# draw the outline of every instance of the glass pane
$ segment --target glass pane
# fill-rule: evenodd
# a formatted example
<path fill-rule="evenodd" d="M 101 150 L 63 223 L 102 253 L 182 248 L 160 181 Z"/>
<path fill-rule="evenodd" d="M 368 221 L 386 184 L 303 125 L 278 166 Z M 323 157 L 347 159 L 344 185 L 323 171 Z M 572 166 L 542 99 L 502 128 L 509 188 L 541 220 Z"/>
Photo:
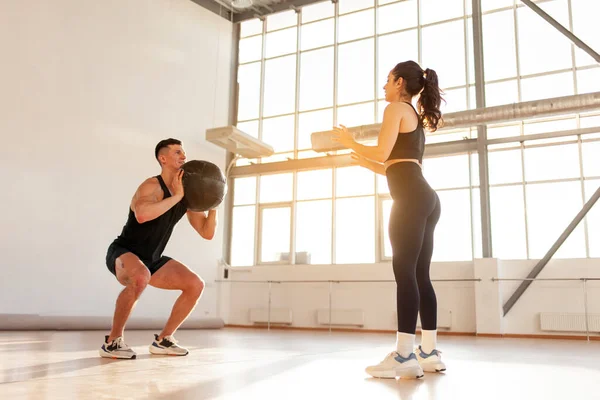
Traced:
<path fill-rule="evenodd" d="M 300 81 L 300 111 L 330 107 L 333 107 L 334 73 L 334 54 L 333 47 L 307 52 L 301 54 Z"/>
<path fill-rule="evenodd" d="M 374 44 L 373 39 L 360 41 L 338 46 L 338 104 L 346 104 L 359 102 L 374 99 Z"/>
<path fill-rule="evenodd" d="M 526 181 L 547 180 L 580 177 L 580 169 L 578 148 L 577 144 L 570 144 L 568 145 L 551 146 L 531 148 L 526 147 L 524 151 L 525 171 L 525 175 Z"/>
<path fill-rule="evenodd" d="M 438 73 L 440 87 L 449 87 L 466 85 L 465 49 L 464 22 L 460 20 L 452 22 L 426 27 L 422 29 L 422 67 L 434 69 Z"/>
<path fill-rule="evenodd" d="M 382 210 L 382 217 L 383 223 L 382 227 L 383 233 L 384 257 L 392 257 L 393 253 L 389 236 L 389 222 L 391 210 L 393 203 L 393 199 L 389 199 L 382 202 L 383 209 Z"/>
<path fill-rule="evenodd" d="M 495 187 L 490 188 L 490 203 L 493 257 L 503 259 L 527 259 L 524 202 L 524 195 L 522 185 L 515 186 Z"/>
<path fill-rule="evenodd" d="M 375 189 L 374 182 L 374 172 L 356 165 L 351 167 L 336 168 L 336 197 L 355 196 L 373 194 Z"/>
<path fill-rule="evenodd" d="M 274 57 L 286 54 L 295 53 L 297 49 L 297 27 L 287 29 L 266 34 L 266 50 L 265 54 L 266 58 Z"/>
<path fill-rule="evenodd" d="M 600 92 L 600 68 L 595 68 L 577 72 L 577 80 L 578 94 L 591 93 L 596 92 Z"/>
<path fill-rule="evenodd" d="M 469 164 L 468 155 L 451 156 L 430 158 L 423 162 L 423 173 L 432 188 L 437 189 L 464 187 L 469 186 Z"/>
<path fill-rule="evenodd" d="M 320 200 L 322 201 L 298 202 L 296 209 L 296 264 L 331 264 L 332 228 L 332 200 Z"/>
<path fill-rule="evenodd" d="M 386 102 L 388 101 L 382 100 L 378 102 L 378 110 L 377 123 L 382 123 L 383 119 L 383 115 L 385 110 L 385 107 L 390 103 Z"/>
<path fill-rule="evenodd" d="M 517 76 L 516 59 L 516 47 L 514 33 L 514 13 L 512 9 L 483 16 L 483 35 L 484 57 L 485 80 L 488 81 Z M 484 51 L 488 49 L 492 49 L 492 51 Z"/>
<path fill-rule="evenodd" d="M 238 71 L 239 96 L 238 105 L 238 120 L 246 120 L 257 119 L 259 116 L 260 90 L 261 70 L 261 62 L 249 64 L 239 66 Z"/>
<path fill-rule="evenodd" d="M 239 63 L 243 63 L 260 60 L 262 56 L 262 35 L 239 40 Z"/>
<path fill-rule="evenodd" d="M 585 177 L 600 176 L 600 141 L 596 141 L 594 142 L 582 142 L 582 149 L 583 171 Z"/>
<path fill-rule="evenodd" d="M 582 201 L 580 182 L 563 182 L 559 183 L 539 184 L 526 185 L 529 246 L 530 250 L 529 257 L 533 259 L 541 259 L 545 255 L 583 206 Z M 553 256 L 553 258 L 574 258 L 586 256 L 583 224 L 579 224 Z"/>
<path fill-rule="evenodd" d="M 417 29 L 378 37 L 378 44 L 379 48 L 378 55 L 378 83 L 377 92 L 379 98 L 384 98 L 385 94 L 383 88 L 386 83 L 389 72 L 399 63 L 408 60 L 412 60 L 418 63 L 418 40 Z M 394 51 L 386 51 L 383 49 L 394 49 Z"/>
<path fill-rule="evenodd" d="M 517 10 L 518 30 L 518 40 L 520 71 L 521 75 L 526 75 L 569 68 L 572 66 L 571 49 L 571 42 L 555 28 L 538 15 L 528 7 L 522 7 Z M 569 26 L 567 3 L 554 1 L 539 5 L 556 19 L 563 22 L 563 26 Z"/>
<path fill-rule="evenodd" d="M 470 165 L 471 171 L 471 186 L 479 186 L 480 182 L 479 177 L 479 160 L 478 153 L 474 152 L 470 154 L 471 166 Z"/>
<path fill-rule="evenodd" d="M 297 172 L 297 199 L 300 200 L 315 199 L 330 198 L 332 195 L 332 169 L 326 169 L 324 170 L 300 171 Z"/>
<path fill-rule="evenodd" d="M 262 34 L 263 23 L 260 19 L 256 18 L 257 19 L 248 20 L 241 22 L 240 37 L 243 38 L 252 35 Z"/>
<path fill-rule="evenodd" d="M 476 96 L 475 87 L 474 85 L 470 85 L 469 88 L 469 98 L 468 105 L 469 109 L 473 109 L 477 108 L 476 103 Z"/>
<path fill-rule="evenodd" d="M 338 30 L 338 42 L 340 43 L 374 35 L 374 9 L 367 10 L 339 17 L 338 22 L 339 23 Z"/>
<path fill-rule="evenodd" d="M 440 108 L 443 114 L 452 112 L 463 111 L 467 109 L 467 92 L 466 88 L 460 88 L 462 89 L 447 90 L 443 96 L 446 102 L 442 102 Z"/>
<path fill-rule="evenodd" d="M 246 204 L 256 204 L 256 184 L 257 180 L 256 177 L 243 177 L 239 178 L 234 178 L 234 206 Z"/>
<path fill-rule="evenodd" d="M 280 162 L 292 160 L 294 157 L 294 153 L 292 152 L 288 152 L 290 153 L 278 153 L 268 157 L 262 157 L 259 161 L 263 164 L 267 163 Z"/>
<path fill-rule="evenodd" d="M 417 13 L 417 0 L 410 0 L 408 1 L 403 1 L 381 7 L 378 10 L 378 34 L 401 30 L 417 26 L 418 22 Z M 396 45 L 404 45 L 404 42 L 397 41 Z M 396 49 L 394 53 L 403 54 Z"/>
<path fill-rule="evenodd" d="M 252 120 L 254 121 L 241 122 L 236 125 L 237 129 L 238 129 L 247 134 L 256 138 L 260 137 L 259 136 L 259 121 L 257 120 Z"/>
<path fill-rule="evenodd" d="M 577 122 L 575 118 L 570 118 L 568 119 L 554 120 L 539 122 L 525 123 L 523 131 L 525 135 L 532 134 L 545 133 L 559 131 L 572 130 L 577 128 Z M 572 140 L 576 139 L 574 136 L 570 138 L 566 137 L 562 138 L 556 138 L 556 140 Z M 529 145 L 532 142 L 528 142 Z"/>
<path fill-rule="evenodd" d="M 267 31 L 270 31 L 284 28 L 297 25 L 297 14 L 293 9 L 288 11 L 281 12 L 274 14 L 268 15 L 266 19 L 267 25 Z"/>
<path fill-rule="evenodd" d="M 377 190 L 379 194 L 381 194 L 390 193 L 388 184 L 386 176 L 378 174 L 376 174 L 377 184 Z"/>
<path fill-rule="evenodd" d="M 235 267 L 244 266 L 250 266 L 254 265 L 255 233 L 255 206 L 245 206 L 241 207 L 234 207 L 232 214 L 232 226 L 231 261 L 231 265 Z"/>
<path fill-rule="evenodd" d="M 488 127 L 487 132 L 488 139 L 503 138 L 508 137 L 512 137 L 521 135 L 521 129 L 520 125 L 507 125 L 509 126 L 504 126 Z"/>
<path fill-rule="evenodd" d="M 518 97 L 518 85 L 516 80 L 514 80 L 488 84 L 485 85 L 485 90 L 486 106 L 489 107 L 500 105 L 510 104 L 519 102 Z"/>
<path fill-rule="evenodd" d="M 293 196 L 292 190 L 293 188 L 293 173 L 284 173 L 280 174 L 264 175 L 260 177 L 260 203 L 266 203 L 291 201 Z"/>
<path fill-rule="evenodd" d="M 600 8 L 598 2 L 587 0 L 571 0 L 573 24 L 573 31 L 576 36 L 593 49 L 597 51 L 600 49 L 600 36 L 598 33 L 598 16 L 600 12 Z M 585 52 L 576 46 L 575 47 L 576 62 L 578 66 L 589 65 L 597 64 L 595 60 Z"/>
<path fill-rule="evenodd" d="M 337 264 L 347 264 L 370 263 L 375 262 L 375 234 L 374 197 L 364 197 L 360 198 L 336 199 L 336 206 L 335 229 L 335 255 Z"/>
<path fill-rule="evenodd" d="M 261 233 L 261 253 L 260 262 L 267 262 L 288 261 L 290 248 L 290 223 L 291 207 L 284 207 L 282 208 L 266 208 L 262 210 Z"/>
<path fill-rule="evenodd" d="M 334 18 L 322 21 L 316 22 L 302 26 L 301 31 L 301 49 L 302 51 L 334 44 Z"/>
<path fill-rule="evenodd" d="M 572 72 L 565 72 L 551 75 L 525 79 L 521 79 L 521 101 L 528 101 L 573 95 L 574 89 L 573 76 Z"/>
<path fill-rule="evenodd" d="M 600 205 L 597 200 L 595 205 L 590 210 L 586 216 L 588 233 L 589 253 L 589 257 L 600 257 L 600 246 L 597 244 L 600 243 Z M 589 180 L 585 181 L 585 189 L 586 203 L 600 186 L 600 180 L 596 179 L 597 180 Z"/>
<path fill-rule="evenodd" d="M 337 117 L 338 125 L 341 124 L 347 127 L 351 127 L 370 124 L 374 123 L 374 103 L 366 103 L 352 106 L 340 107 L 337 111 Z"/>
<path fill-rule="evenodd" d="M 287 116 L 263 119 L 262 141 L 272 146 L 275 152 L 277 153 L 289 151 L 293 151 L 294 147 L 294 139 L 295 119 L 294 115 L 289 115 Z"/>
<path fill-rule="evenodd" d="M 481 7 L 483 12 L 489 11 L 502 8 L 507 7 L 513 6 L 515 0 L 481 0 Z"/>
<path fill-rule="evenodd" d="M 470 198 L 469 189 L 441 191 L 437 192 L 441 203 L 441 216 L 435 230 L 434 241 L 434 248 L 432 261 L 459 261 L 472 260 L 472 251 Z M 447 239 L 452 237 L 452 241 Z"/>
<path fill-rule="evenodd" d="M 358 10 L 367 8 L 374 7 L 374 0 L 339 0 L 339 14 L 343 14 Z"/>
<path fill-rule="evenodd" d="M 472 196 L 471 200 L 472 220 L 472 235 L 473 257 L 476 258 L 483 258 L 483 251 L 481 219 L 480 189 L 475 188 L 471 190 Z"/>
<path fill-rule="evenodd" d="M 464 15 L 464 9 L 463 0 L 421 0 L 421 24 L 426 24 L 459 17 Z"/>
<path fill-rule="evenodd" d="M 263 113 L 265 117 L 291 113 L 295 112 L 296 66 L 296 55 L 289 56 L 265 61 L 265 80 Z"/>
<path fill-rule="evenodd" d="M 466 32 L 467 36 L 467 44 L 468 66 L 468 84 L 473 85 L 471 88 L 473 95 L 475 92 L 474 88 L 475 80 L 475 63 L 473 55 L 474 53 L 473 23 L 472 18 L 467 18 L 467 28 Z M 474 96 L 471 97 L 474 98 Z"/>
<path fill-rule="evenodd" d="M 332 129 L 333 125 L 333 109 L 328 109 L 326 110 L 321 110 L 312 112 L 308 112 L 299 114 L 298 141 L 298 149 L 312 149 L 311 136 L 313 132 L 324 131 Z"/>
<path fill-rule="evenodd" d="M 302 19 L 302 23 L 305 23 L 334 16 L 334 3 L 330 1 L 325 1 L 318 3 L 309 5 L 302 7 L 302 13 L 301 17 Z"/>
<path fill-rule="evenodd" d="M 298 151 L 297 154 L 297 159 L 317 158 L 318 157 L 326 157 L 327 153 L 316 152 L 311 150 L 307 150 L 303 151 Z"/>
<path fill-rule="evenodd" d="M 580 119 L 580 127 L 583 128 L 599 127 L 600 125 L 600 115 L 591 115 L 587 116 L 582 116 Z M 591 137 L 587 135 L 583 137 L 585 138 L 583 139 Z"/>
<path fill-rule="evenodd" d="M 515 150 L 507 150 L 490 152 L 488 153 L 489 173 L 489 181 L 491 185 L 498 184 L 522 182 L 523 178 L 522 171 L 521 152 L 520 148 Z"/>

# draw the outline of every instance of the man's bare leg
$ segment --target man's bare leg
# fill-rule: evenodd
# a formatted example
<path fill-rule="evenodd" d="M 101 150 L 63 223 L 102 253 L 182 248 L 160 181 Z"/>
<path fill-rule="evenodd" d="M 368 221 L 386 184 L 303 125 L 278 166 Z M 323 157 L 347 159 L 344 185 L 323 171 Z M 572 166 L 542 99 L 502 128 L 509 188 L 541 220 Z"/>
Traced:
<path fill-rule="evenodd" d="M 126 345 L 123 337 L 125 325 L 137 301 L 146 287 L 150 279 L 150 272 L 142 262 L 133 253 L 125 253 L 115 260 L 115 274 L 118 280 L 125 288 L 119 295 L 117 299 L 113 319 L 113 323 L 110 334 L 105 337 L 105 340 L 99 351 L 101 357 L 111 358 L 132 359 L 136 358 L 136 353 L 130 347 Z"/>
<path fill-rule="evenodd" d="M 161 343 L 163 337 L 172 336 L 175 332 L 188 317 L 196 306 L 204 288 L 204 283 L 200 277 L 186 266 L 175 260 L 169 260 L 165 265 L 152 275 L 149 284 L 158 288 L 170 290 L 181 290 L 182 292 L 174 304 L 168 320 L 164 328 L 155 341 Z M 180 355 L 186 355 L 188 350 L 183 350 Z"/>
<path fill-rule="evenodd" d="M 138 257 L 131 253 L 126 253 L 117 258 L 115 268 L 117 279 L 125 288 L 118 296 L 115 309 L 112 328 L 108 340 L 109 342 L 119 337 L 123 336 L 126 323 L 141 294 L 147 286 L 151 276 L 149 271 L 145 265 L 140 261 Z"/>

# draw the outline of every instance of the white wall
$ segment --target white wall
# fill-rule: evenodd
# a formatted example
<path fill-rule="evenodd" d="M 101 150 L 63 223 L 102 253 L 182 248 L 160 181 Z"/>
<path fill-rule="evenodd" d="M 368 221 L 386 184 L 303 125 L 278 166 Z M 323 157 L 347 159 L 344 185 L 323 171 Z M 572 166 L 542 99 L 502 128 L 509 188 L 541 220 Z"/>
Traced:
<path fill-rule="evenodd" d="M 120 232 L 126 220 L 130 199 L 138 185 L 146 178 L 161 173 L 153 152 L 158 140 L 169 137 L 181 138 L 190 159 L 207 159 L 225 168 L 225 152 L 204 140 L 205 129 L 228 124 L 231 59 L 232 23 L 187 0 L 55 0 L 38 2 L 22 1 L 4 1 L 0 3 L 0 48 L 3 54 L 0 81 L 0 132 L 2 136 L 2 165 L 4 186 L 1 217 L 2 233 L 2 278 L 0 282 L 0 314 L 30 314 L 68 316 L 111 316 L 117 294 L 122 288 L 104 265 L 107 246 Z M 176 229 L 165 253 L 185 263 L 205 279 L 208 286 L 192 318 L 216 316 L 215 280 L 223 242 L 222 224 L 212 242 L 205 241 L 194 232 L 184 217 Z M 167 317 L 177 293 L 160 291 L 150 288 L 145 293 L 131 317 Z"/>
<path fill-rule="evenodd" d="M 496 312 L 495 318 L 502 320 L 502 330 L 492 333 L 501 334 L 536 335 L 585 335 L 581 332 L 559 332 L 541 331 L 539 321 L 539 312 L 584 313 L 582 282 L 534 282 L 506 317 L 502 317 L 501 310 L 490 310 L 489 305 L 477 304 L 476 287 L 492 281 L 487 277 L 475 272 L 482 270 L 475 267 L 474 262 L 454 262 L 449 263 L 433 263 L 431 269 L 432 279 L 459 279 L 483 278 L 483 282 L 434 282 L 438 301 L 439 314 L 450 311 L 452 324 L 451 329 L 439 329 L 451 332 L 477 333 L 477 319 L 489 317 L 485 313 Z M 391 263 L 370 265 L 271 266 L 260 266 L 242 269 L 232 269 L 229 280 L 271 280 L 394 280 Z M 396 330 L 395 297 L 395 283 L 333 283 L 332 288 L 332 309 L 360 309 L 364 311 L 365 321 L 363 330 Z M 329 285 L 325 282 L 304 284 L 272 284 L 272 309 L 288 308 L 292 310 L 294 327 L 328 327 L 317 324 L 316 310 L 329 307 Z M 266 308 L 268 304 L 268 284 L 223 283 L 223 293 L 230 303 L 229 311 L 223 314 L 226 323 L 233 325 L 251 325 L 248 312 L 252 308 Z M 600 259 L 580 259 L 572 260 L 558 259 L 550 261 L 538 278 L 567 278 L 600 277 Z M 538 260 L 497 260 L 499 273 L 491 276 L 503 278 L 525 278 Z M 503 305 L 520 283 L 503 281 L 488 286 L 489 293 L 483 293 L 484 299 L 498 292 Z M 600 282 L 588 281 L 588 305 L 590 314 L 600 314 Z"/>

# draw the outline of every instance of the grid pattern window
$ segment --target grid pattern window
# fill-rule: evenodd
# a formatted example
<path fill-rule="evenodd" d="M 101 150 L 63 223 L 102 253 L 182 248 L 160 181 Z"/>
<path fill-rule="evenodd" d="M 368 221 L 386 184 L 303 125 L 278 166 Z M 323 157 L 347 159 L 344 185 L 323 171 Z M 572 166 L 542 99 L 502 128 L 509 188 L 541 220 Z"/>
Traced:
<path fill-rule="evenodd" d="M 486 105 L 491 106 L 599 91 L 600 66 L 586 53 L 574 44 L 565 36 L 527 6 L 518 1 L 508 0 L 482 0 L 482 13 L 485 83 Z M 596 16 L 600 10 L 600 3 L 586 0 L 548 0 L 535 2 L 541 9 L 593 49 L 600 50 L 600 35 L 598 35 Z"/>
<path fill-rule="evenodd" d="M 383 88 L 390 70 L 399 62 L 411 59 L 437 71 L 446 101 L 442 106 L 443 113 L 475 108 L 471 5 L 471 0 L 400 0 L 396 1 L 354 0 L 341 0 L 336 3 L 327 1 L 304 6 L 298 12 L 291 10 L 241 22 L 239 46 L 237 128 L 273 146 L 275 157 L 252 161 L 262 163 L 291 158 L 302 158 L 324 156 L 311 151 L 310 133 L 320 130 L 328 130 L 335 125 L 353 126 L 381 122 L 385 105 Z M 285 120 L 285 127 L 277 124 Z"/>
<path fill-rule="evenodd" d="M 238 166 L 325 156 L 311 150 L 310 134 L 340 124 L 352 126 L 381 122 L 385 105 L 382 88 L 389 70 L 398 62 L 410 58 L 438 72 L 446 101 L 441 110 L 446 113 L 475 108 L 472 13 L 470 0 L 340 0 L 336 3 L 327 1 L 241 23 L 238 75 L 238 128 L 272 145 L 276 155 L 258 160 L 238 160 Z M 392 202 L 385 177 L 357 167 L 334 167 L 235 178 L 231 254 L 232 266 L 267 264 L 360 264 L 392 259 L 387 229 Z M 596 112 L 491 125 L 487 126 L 492 256 L 503 259 L 541 259 L 600 185 L 600 115 Z M 600 65 L 519 0 L 481 0 L 484 77 L 486 106 L 491 106 L 600 91 Z M 479 166 L 477 152 L 425 158 L 424 174 L 441 199 L 442 215 L 436 230 L 433 261 L 465 261 L 482 256 Z M 596 35 L 595 11 L 588 0 L 539 0 L 536 4 L 593 48 L 600 49 L 600 35 Z M 595 205 L 553 257 L 557 258 L 599 257 L 600 210 Z M 476 138 L 477 130 L 473 129 L 445 130 L 428 136 L 428 144 Z M 521 137 L 542 134 L 544 139 Z"/>
<path fill-rule="evenodd" d="M 503 144 L 491 144 L 488 149 L 492 240 L 494 256 L 503 259 L 541 259 L 556 241 L 600 185 L 600 163 L 596 152 L 600 150 L 600 127 L 596 133 L 563 136 Z M 594 206 L 552 257 L 557 258 L 575 258 L 598 257 L 597 246 L 593 246 L 594 240 L 598 240 L 599 211 Z M 534 134 L 590 128 L 594 130 L 599 126 L 600 118 L 596 115 L 581 115 L 569 119 L 549 120 L 542 122 L 493 127 L 487 130 L 493 137 L 496 129 L 506 132 Z"/>

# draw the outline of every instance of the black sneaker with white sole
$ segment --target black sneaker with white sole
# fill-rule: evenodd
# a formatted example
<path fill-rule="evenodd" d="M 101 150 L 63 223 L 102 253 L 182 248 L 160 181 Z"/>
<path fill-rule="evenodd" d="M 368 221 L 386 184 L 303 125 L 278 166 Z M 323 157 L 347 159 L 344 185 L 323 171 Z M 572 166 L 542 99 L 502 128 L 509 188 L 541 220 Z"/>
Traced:
<path fill-rule="evenodd" d="M 119 337 L 113 340 L 109 344 L 108 340 L 109 336 L 105 334 L 105 341 L 99 350 L 99 353 L 101 357 L 117 359 L 136 359 L 136 353 L 128 346 L 124 342 L 123 337 Z"/>
<path fill-rule="evenodd" d="M 160 355 L 171 355 L 184 356 L 189 353 L 188 349 L 182 347 L 177 344 L 177 341 L 172 335 L 166 336 L 161 340 L 159 341 L 159 336 L 155 334 L 155 339 L 149 347 L 150 353 Z"/>

